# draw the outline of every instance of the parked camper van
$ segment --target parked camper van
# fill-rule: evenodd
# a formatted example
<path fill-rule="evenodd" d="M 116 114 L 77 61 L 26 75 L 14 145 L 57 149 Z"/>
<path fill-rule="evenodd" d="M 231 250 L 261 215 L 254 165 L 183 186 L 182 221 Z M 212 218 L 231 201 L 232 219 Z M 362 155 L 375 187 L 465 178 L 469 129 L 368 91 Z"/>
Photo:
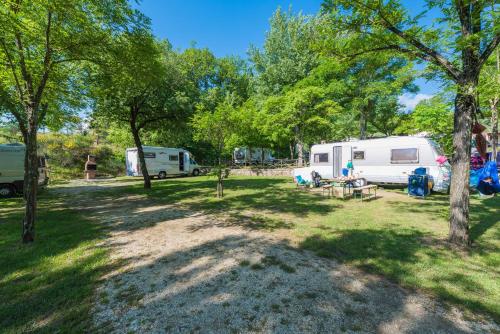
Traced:
<path fill-rule="evenodd" d="M 144 146 L 143 149 L 146 162 L 146 166 L 150 175 L 163 179 L 167 177 L 167 175 L 191 175 L 196 176 L 200 174 L 200 168 L 194 159 L 191 153 L 183 149 L 175 148 L 154 147 L 150 146 Z M 137 148 L 128 148 L 126 151 L 126 168 L 128 176 L 142 176 Z"/>
<path fill-rule="evenodd" d="M 271 150 L 267 149 L 257 148 L 239 147 L 241 148 L 235 148 L 233 154 L 233 160 L 235 164 L 239 165 L 260 164 L 264 163 L 265 164 L 273 163 L 275 159 L 272 157 Z"/>
<path fill-rule="evenodd" d="M 448 190 L 451 172 L 450 166 L 447 162 L 441 165 L 435 159 L 443 153 L 439 146 L 433 140 L 424 137 L 408 136 L 391 136 L 391 137 L 314 145 L 311 147 L 310 166 L 305 168 L 298 168 L 294 170 L 294 177 L 299 175 L 306 180 L 311 180 L 311 172 L 315 171 L 320 174 L 322 178 L 334 178 L 342 175 L 342 168 L 346 167 L 348 162 L 352 160 L 354 174 L 358 175 L 370 183 L 407 185 L 409 175 L 418 167 L 425 167 L 434 182 L 433 190 L 444 192 Z"/>
<path fill-rule="evenodd" d="M 20 194 L 23 192 L 24 172 L 25 146 L 20 144 L 4 144 L 0 146 L 0 198 L 10 197 L 16 194 Z M 39 187 L 48 184 L 48 175 L 46 167 L 46 162 L 44 157 L 40 156 L 39 159 Z"/>

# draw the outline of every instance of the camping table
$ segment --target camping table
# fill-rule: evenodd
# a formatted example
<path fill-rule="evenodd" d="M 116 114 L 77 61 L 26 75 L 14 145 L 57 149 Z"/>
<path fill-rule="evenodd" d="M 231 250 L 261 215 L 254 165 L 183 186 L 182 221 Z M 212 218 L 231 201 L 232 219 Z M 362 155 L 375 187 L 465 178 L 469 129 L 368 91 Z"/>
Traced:
<path fill-rule="evenodd" d="M 359 178 L 355 177 L 355 178 L 344 179 L 336 178 L 324 180 L 329 183 L 330 183 L 334 182 L 340 184 L 341 187 L 342 185 L 342 199 L 344 199 L 349 198 L 353 196 L 353 191 L 351 190 L 355 187 L 353 187 L 353 183 L 362 178 Z"/>

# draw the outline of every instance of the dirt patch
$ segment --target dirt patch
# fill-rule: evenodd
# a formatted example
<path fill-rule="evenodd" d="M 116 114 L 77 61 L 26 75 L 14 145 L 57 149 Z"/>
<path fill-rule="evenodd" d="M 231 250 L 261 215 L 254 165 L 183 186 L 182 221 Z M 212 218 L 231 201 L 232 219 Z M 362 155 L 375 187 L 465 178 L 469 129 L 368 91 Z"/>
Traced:
<path fill-rule="evenodd" d="M 443 306 L 437 301 L 423 294 L 407 291 L 384 279 L 295 248 L 286 237 L 287 224 L 267 222 L 259 218 L 246 221 L 245 217 L 218 217 L 191 211 L 175 205 L 165 205 L 137 195 L 118 199 L 112 198 L 91 205 L 85 201 L 76 202 L 77 206 L 110 227 L 110 236 L 104 243 L 110 247 L 112 260 L 124 264 L 105 277 L 96 295 L 95 324 L 103 332 L 124 333 L 322 333 L 490 333 L 500 330 L 495 323 L 465 318 L 459 310 Z M 270 224 L 272 229 L 258 228 L 260 224 Z"/>

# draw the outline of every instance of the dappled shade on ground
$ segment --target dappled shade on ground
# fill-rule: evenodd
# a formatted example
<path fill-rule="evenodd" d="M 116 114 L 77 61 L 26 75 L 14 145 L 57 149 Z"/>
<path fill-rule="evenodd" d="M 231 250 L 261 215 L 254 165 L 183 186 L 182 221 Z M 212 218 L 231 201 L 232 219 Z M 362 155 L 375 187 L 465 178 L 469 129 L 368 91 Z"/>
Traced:
<path fill-rule="evenodd" d="M 18 244 L 21 200 L 3 201 L 0 210 L 0 234 L 7 237 L 0 240 L 1 295 L 12 296 L 0 309 L 2 325 L 8 332 L 37 327 L 48 332 L 62 323 L 84 327 L 88 325 L 89 301 L 101 275 L 110 275 L 106 285 L 118 280 L 123 287 L 110 294 L 100 296 L 112 309 L 115 298 L 131 303 L 130 318 L 140 305 L 155 305 L 165 297 L 162 293 L 183 282 L 195 279 L 200 272 L 222 269 L 218 275 L 207 279 L 207 283 L 224 285 L 213 295 L 230 295 L 226 303 L 213 301 L 206 311 L 224 314 L 243 302 L 252 303 L 253 293 L 237 290 L 232 281 L 247 284 L 247 290 L 274 295 L 266 286 L 246 283 L 247 278 L 265 283 L 278 272 L 288 279 L 300 277 L 305 283 L 309 279 L 331 284 L 329 270 L 341 270 L 330 266 L 330 262 L 292 249 L 282 240 L 289 239 L 292 245 L 357 266 L 368 272 L 381 274 L 408 287 L 423 288 L 467 310 L 485 312 L 499 319 L 499 244 L 500 228 L 498 223 L 499 199 L 473 200 L 471 235 L 475 242 L 469 251 L 453 250 L 445 241 L 447 233 L 447 196 L 433 195 L 425 201 L 409 198 L 399 190 L 383 191 L 380 199 L 364 203 L 354 200 L 342 201 L 295 189 L 289 178 L 231 178 L 226 181 L 226 197 L 221 200 L 215 198 L 215 179 L 206 177 L 171 179 L 153 182 L 153 191 L 145 192 L 139 180 L 135 182 L 125 179 L 93 183 L 77 182 L 59 185 L 42 195 L 37 242 L 32 247 Z M 367 300 L 346 299 L 354 302 L 354 307 L 342 304 L 336 297 L 330 296 L 331 307 L 339 307 L 328 314 L 339 321 L 335 323 L 350 329 L 365 328 L 392 323 L 373 314 L 367 323 L 344 322 L 366 308 L 377 307 Z M 185 234 L 199 240 L 197 244 L 152 256 L 148 251 L 149 244 L 160 241 L 160 251 L 171 233 L 169 228 L 180 223 Z M 276 314 L 278 328 L 299 328 L 297 322 L 284 317 L 284 309 L 302 310 L 301 302 L 294 297 L 283 301 L 276 297 L 280 302 L 267 304 L 263 310 L 253 312 L 256 320 L 263 320 L 262 312 Z M 95 246 L 102 242 L 112 249 L 127 249 L 129 242 L 119 242 L 115 235 L 140 237 L 143 232 L 145 238 L 139 252 L 128 252 L 123 263 L 117 259 L 113 264 L 105 257 L 106 249 Z M 133 287 L 130 280 L 159 271 L 163 283 L 152 286 L 149 280 Z M 390 312 L 395 320 L 395 312 L 408 308 L 406 292 L 402 291 Z M 199 238 L 215 229 L 222 231 L 215 240 L 204 241 Z M 179 315 L 200 311 L 193 305 L 182 305 Z M 281 284 L 302 292 L 299 282 L 284 280 Z M 315 262 L 320 273 L 311 276 L 307 261 Z M 186 297 L 195 291 L 189 289 L 170 296 Z M 247 326 L 257 322 L 244 320 L 247 315 L 235 312 Z M 321 323 L 309 322 L 310 329 L 320 330 Z M 164 228 L 165 232 L 156 240 L 154 231 Z M 364 282 L 364 291 L 373 290 L 372 283 Z M 237 237 L 224 234 L 235 229 L 240 231 Z M 307 305 L 325 305 L 321 298 Z M 415 319 L 412 324 L 418 328 L 427 328 Z M 194 272 L 182 272 L 181 267 L 193 268 Z M 352 278 L 361 279 L 364 274 L 356 272 Z M 194 286 L 207 289 L 201 282 L 196 281 Z M 280 241 L 265 239 L 272 236 L 280 236 Z M 14 318 L 4 316 L 16 311 Z M 134 269 L 127 266 L 131 263 L 138 264 Z M 228 265 L 224 270 L 218 266 L 224 263 Z M 400 292 L 394 284 L 389 289 Z M 61 287 L 68 293 L 60 294 Z"/>

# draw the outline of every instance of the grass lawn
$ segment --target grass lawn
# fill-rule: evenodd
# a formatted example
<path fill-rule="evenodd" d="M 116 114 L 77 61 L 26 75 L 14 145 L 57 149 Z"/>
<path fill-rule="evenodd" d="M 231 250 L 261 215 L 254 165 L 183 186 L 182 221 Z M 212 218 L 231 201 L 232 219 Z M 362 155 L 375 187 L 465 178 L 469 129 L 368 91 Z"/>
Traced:
<path fill-rule="evenodd" d="M 20 232 L 22 213 L 20 209 L 22 199 L 0 200 L 0 333 L 38 332 L 43 333 L 79 333 L 91 331 L 90 309 L 94 290 L 100 275 L 107 265 L 105 249 L 94 247 L 103 234 L 98 225 L 90 222 L 76 212 L 66 208 L 55 199 L 43 194 L 40 199 L 38 219 L 36 227 L 36 242 L 31 245 L 20 244 Z"/>
<path fill-rule="evenodd" d="M 472 198 L 471 234 L 475 245 L 468 251 L 454 250 L 445 241 L 448 229 L 447 220 L 447 196 L 434 195 L 424 200 L 410 198 L 399 190 L 385 191 L 382 198 L 362 203 L 357 200 L 342 201 L 296 189 L 290 178 L 232 177 L 225 182 L 225 198 L 215 199 L 215 179 L 207 177 L 169 179 L 153 182 L 153 191 L 145 192 L 139 182 L 126 182 L 111 189 L 92 193 L 92 198 L 98 201 L 100 196 L 120 197 L 126 194 L 146 194 L 157 201 L 181 205 L 194 211 L 203 210 L 209 213 L 228 216 L 230 222 L 252 228 L 273 231 L 279 229 L 288 234 L 303 248 L 385 276 L 407 287 L 423 289 L 467 310 L 490 314 L 498 321 L 500 317 L 500 226 L 500 197 L 482 200 Z M 98 223 L 87 220 L 77 212 L 67 207 L 49 191 L 41 196 L 37 229 L 37 241 L 32 245 L 20 245 L 21 199 L 0 201 L 0 310 L 0 332 L 15 333 L 23 331 L 52 332 L 89 332 L 91 327 L 90 314 L 94 290 L 102 273 L 110 268 L 105 249 L 95 246 L 107 233 Z"/>

